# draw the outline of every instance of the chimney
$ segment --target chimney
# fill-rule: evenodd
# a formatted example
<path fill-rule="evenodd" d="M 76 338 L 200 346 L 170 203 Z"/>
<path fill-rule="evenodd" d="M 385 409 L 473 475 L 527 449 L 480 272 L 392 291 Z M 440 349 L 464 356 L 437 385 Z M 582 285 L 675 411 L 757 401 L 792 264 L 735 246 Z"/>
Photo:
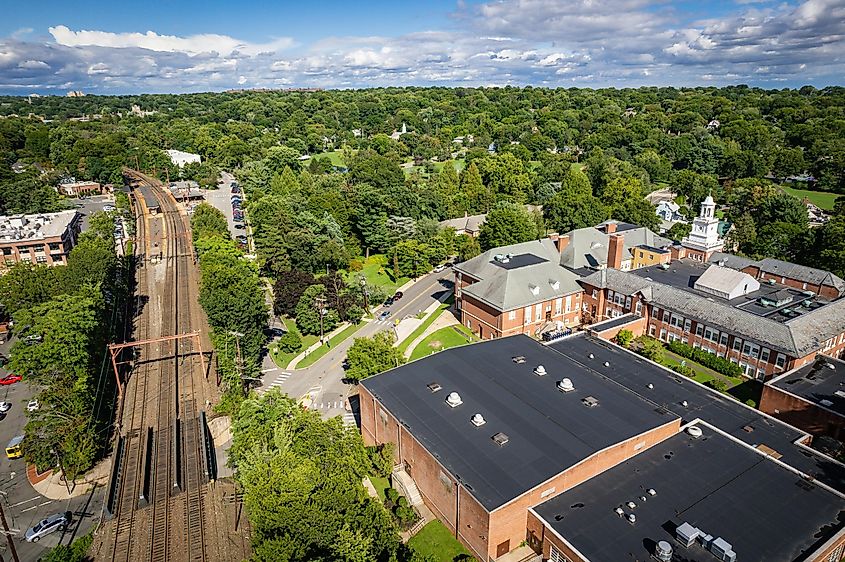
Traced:
<path fill-rule="evenodd" d="M 615 233 L 617 229 L 617 224 L 615 223 L 606 223 L 605 226 L 605 233 L 609 235 Z"/>
<path fill-rule="evenodd" d="M 562 253 L 568 246 L 570 242 L 570 237 L 567 233 L 566 235 L 561 236 L 557 239 L 556 244 L 559 252 Z"/>
<path fill-rule="evenodd" d="M 617 269 L 621 269 L 624 249 L 624 237 L 620 235 L 614 234 L 609 237 L 609 242 L 607 260 L 607 267 Z"/>

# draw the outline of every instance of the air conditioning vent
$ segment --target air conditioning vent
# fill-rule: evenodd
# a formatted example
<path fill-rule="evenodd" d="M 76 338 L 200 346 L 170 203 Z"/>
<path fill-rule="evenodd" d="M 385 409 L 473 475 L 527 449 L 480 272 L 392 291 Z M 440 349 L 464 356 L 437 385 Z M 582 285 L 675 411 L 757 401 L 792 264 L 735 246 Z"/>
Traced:
<path fill-rule="evenodd" d="M 543 365 L 539 365 L 534 369 L 534 373 L 539 376 L 544 376 L 548 373 Z"/>
<path fill-rule="evenodd" d="M 471 417 L 471 421 L 476 427 L 480 427 L 486 423 L 486 421 L 482 415 L 483 414 L 477 413 Z"/>
<path fill-rule="evenodd" d="M 492 436 L 493 441 L 500 446 L 504 446 L 509 441 L 509 437 L 505 434 L 501 432 L 499 432 Z"/>
<path fill-rule="evenodd" d="M 460 396 L 457 392 L 452 392 L 446 397 L 446 402 L 450 407 L 454 408 L 462 404 L 462 400 Z"/>
<path fill-rule="evenodd" d="M 514 356 L 513 358 L 512 356 L 512 361 L 517 364 L 521 364 L 525 363 L 526 360 L 524 356 Z"/>
<path fill-rule="evenodd" d="M 562 392 L 570 392 L 576 390 L 570 378 L 565 378 L 557 382 L 557 388 Z"/>

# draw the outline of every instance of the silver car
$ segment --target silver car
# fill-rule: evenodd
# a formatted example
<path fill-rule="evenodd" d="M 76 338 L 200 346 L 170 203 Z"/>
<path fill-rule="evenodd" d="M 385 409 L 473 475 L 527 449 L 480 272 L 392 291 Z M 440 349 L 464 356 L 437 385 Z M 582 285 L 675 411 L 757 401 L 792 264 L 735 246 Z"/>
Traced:
<path fill-rule="evenodd" d="M 25 538 L 27 542 L 36 542 L 41 538 L 57 530 L 65 530 L 70 523 L 72 518 L 71 511 L 54 514 L 44 519 L 31 528 L 26 531 Z"/>

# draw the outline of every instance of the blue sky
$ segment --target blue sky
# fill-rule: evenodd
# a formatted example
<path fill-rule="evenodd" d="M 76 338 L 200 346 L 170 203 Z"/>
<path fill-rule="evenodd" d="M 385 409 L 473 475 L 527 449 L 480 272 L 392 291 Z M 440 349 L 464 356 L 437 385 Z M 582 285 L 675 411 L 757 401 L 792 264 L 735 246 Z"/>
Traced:
<path fill-rule="evenodd" d="M 237 2 L 207 1 L 130 3 L 80 0 L 74 2 L 48 0 L 14 6 L 0 22 L 0 93 L 61 93 L 70 89 L 98 93 L 181 92 L 260 87 L 314 87 L 337 88 L 412 85 L 480 86 L 493 85 L 581 86 L 588 87 L 658 85 L 720 85 L 741 83 L 769 87 L 842 85 L 845 67 L 845 0 L 721 0 L 705 1 L 629 0 L 472 0 L 385 1 Z"/>

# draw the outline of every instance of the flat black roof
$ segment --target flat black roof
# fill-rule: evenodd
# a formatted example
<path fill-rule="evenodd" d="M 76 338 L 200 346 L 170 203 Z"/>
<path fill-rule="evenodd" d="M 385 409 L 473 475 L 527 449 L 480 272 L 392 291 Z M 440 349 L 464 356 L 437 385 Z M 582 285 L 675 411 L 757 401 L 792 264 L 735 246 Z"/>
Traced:
<path fill-rule="evenodd" d="M 801 290 L 776 283 L 772 284 L 767 281 L 761 282 L 759 289 L 730 300 L 721 298 L 695 288 L 695 283 L 708 268 L 715 264 L 698 262 L 690 259 L 674 260 L 669 266 L 657 265 L 637 269 L 630 272 L 640 277 L 650 279 L 658 283 L 671 286 L 701 297 L 715 300 L 760 316 L 780 322 L 784 322 L 828 304 L 829 300 Z M 759 303 L 760 298 L 767 299 L 768 304 Z"/>
<path fill-rule="evenodd" d="M 685 433 L 680 433 L 544 503 L 534 509 L 551 527 L 591 561 L 650 561 L 656 541 L 666 541 L 673 547 L 675 559 L 687 562 L 713 562 L 718 559 L 698 542 L 687 549 L 675 540 L 675 528 L 686 522 L 715 537 L 720 537 L 731 544 L 738 560 L 744 562 L 793 562 L 814 551 L 841 529 L 845 520 L 845 499 L 829 490 L 808 483 L 794 472 L 721 434 L 705 424 L 696 424 L 704 433 L 698 440 Z M 632 525 L 626 518 L 632 512 L 637 518 Z M 620 507 L 624 510 L 624 518 L 614 511 Z M 637 504 L 633 509 L 626 505 L 630 500 Z M 648 492 L 649 488 L 657 492 L 653 497 Z"/>
<path fill-rule="evenodd" d="M 606 361 L 611 363 L 611 368 L 599 367 L 600 371 L 610 380 L 636 393 L 656 406 L 667 410 L 681 417 L 685 423 L 699 418 L 752 446 L 765 445 L 783 456 L 780 460 L 840 491 L 845 493 L 845 466 L 795 443 L 806 436 L 804 432 L 745 405 L 730 397 L 652 363 L 637 355 L 608 342 L 591 336 L 577 336 L 558 341 L 549 346 L 571 360 L 601 365 Z M 746 384 L 759 384 L 749 380 Z M 591 353 L 595 359 L 588 359 Z"/>
<path fill-rule="evenodd" d="M 774 379 L 767 384 L 803 398 L 808 401 L 827 408 L 845 417 L 845 362 L 829 358 L 820 358 L 815 361 L 796 370 L 784 374 Z"/>
<path fill-rule="evenodd" d="M 610 329 L 622 326 L 641 318 L 641 316 L 633 313 L 629 313 L 618 317 L 599 322 L 590 326 L 590 330 L 597 332 L 601 332 Z"/>
<path fill-rule="evenodd" d="M 155 196 L 154 190 L 149 186 L 145 184 L 141 184 L 134 188 L 139 191 L 144 199 L 147 208 L 156 208 L 160 207 L 159 201 Z"/>
<path fill-rule="evenodd" d="M 450 349 L 365 380 L 362 384 L 490 512 L 596 452 L 677 419 L 676 415 L 655 407 L 620 385 L 610 384 L 585 362 L 568 358 L 524 335 L 519 335 Z M 565 377 L 572 379 L 575 391 L 564 393 L 556 389 L 556 382 Z M 464 403 L 454 408 L 446 404 L 446 397 L 456 391 Z M 469 419 L 476 413 L 481 413 L 487 422 L 478 428 Z M 503 446 L 492 441 L 496 433 L 504 433 L 509 440 Z M 543 365 L 548 373 L 545 377 L 534 374 L 537 365 Z M 599 404 L 590 408 L 583 401 L 590 396 Z M 437 382 L 443 389 L 432 393 L 428 385 Z M 523 363 L 514 362 L 513 357 L 522 357 Z M 628 366 L 621 364 L 615 368 L 627 370 Z"/>
<path fill-rule="evenodd" d="M 507 258 L 507 262 L 499 261 L 495 259 L 490 262 L 492 264 L 507 270 L 519 269 L 520 268 L 545 263 L 549 260 L 531 253 L 526 253 L 524 254 L 511 255 Z"/>

